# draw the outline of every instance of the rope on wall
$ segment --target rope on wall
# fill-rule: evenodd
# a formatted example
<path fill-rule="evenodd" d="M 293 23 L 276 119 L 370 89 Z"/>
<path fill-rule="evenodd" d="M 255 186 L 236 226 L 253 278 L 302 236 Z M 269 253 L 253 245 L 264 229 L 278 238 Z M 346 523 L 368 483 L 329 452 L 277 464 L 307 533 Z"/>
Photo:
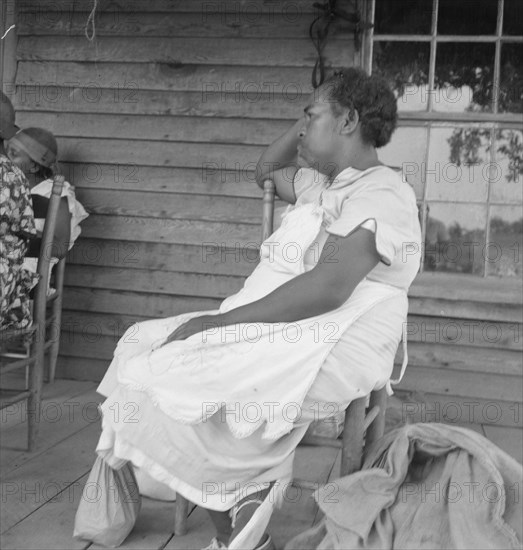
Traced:
<path fill-rule="evenodd" d="M 336 6 L 337 0 L 326 0 L 323 4 L 318 2 L 314 2 L 313 7 L 321 12 L 319 16 L 311 23 L 309 30 L 309 35 L 317 52 L 317 59 L 314 66 L 312 74 L 312 84 L 315 89 L 323 83 L 325 76 L 325 63 L 323 53 L 326 44 L 331 23 L 337 19 L 348 22 L 354 33 L 355 47 L 358 52 L 361 44 L 361 32 L 372 27 L 374 25 L 362 22 L 360 11 L 356 8 L 351 12 L 341 9 Z"/>
<path fill-rule="evenodd" d="M 87 39 L 91 42 L 93 41 L 96 35 L 95 21 L 95 17 L 98 1 L 99 0 L 94 0 L 93 8 L 92 9 L 87 20 L 85 28 L 85 35 Z"/>

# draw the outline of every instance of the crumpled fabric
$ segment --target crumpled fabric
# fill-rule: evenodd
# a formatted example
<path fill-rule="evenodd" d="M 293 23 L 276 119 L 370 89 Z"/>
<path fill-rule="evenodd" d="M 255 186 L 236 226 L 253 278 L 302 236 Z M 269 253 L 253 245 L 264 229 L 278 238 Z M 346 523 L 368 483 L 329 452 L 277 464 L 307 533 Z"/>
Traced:
<path fill-rule="evenodd" d="M 468 429 L 435 423 L 406 425 L 387 434 L 372 448 L 361 471 L 334 481 L 337 490 L 333 492 L 332 483 L 318 492 L 316 499 L 325 516 L 319 524 L 289 541 L 285 549 L 413 549 L 521 549 L 523 534 L 521 491 L 523 476 L 523 466 L 484 437 Z"/>

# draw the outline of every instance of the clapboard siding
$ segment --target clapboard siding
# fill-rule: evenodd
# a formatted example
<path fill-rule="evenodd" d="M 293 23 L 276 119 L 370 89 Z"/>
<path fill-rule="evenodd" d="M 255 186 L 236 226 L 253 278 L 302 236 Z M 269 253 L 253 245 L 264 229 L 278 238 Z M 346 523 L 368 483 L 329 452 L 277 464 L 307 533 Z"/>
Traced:
<path fill-rule="evenodd" d="M 197 142 L 256 145 L 267 146 L 289 127 L 289 121 L 257 119 L 247 126 L 243 120 L 214 117 L 210 118 L 203 118 L 187 116 L 169 116 L 151 117 L 139 115 L 104 115 L 72 113 L 65 117 L 60 114 L 47 112 L 33 113 L 21 112 L 18 118 L 20 124 L 26 126 L 30 125 L 55 128 L 55 135 L 62 138 L 88 138 L 129 139 L 135 136 L 142 140 L 155 141 L 179 141 L 182 135 L 184 142 Z M 139 136 L 136 136 L 136 128 L 140 129 Z"/>
<path fill-rule="evenodd" d="M 103 239 L 98 238 L 92 239 L 83 237 L 68 254 L 68 266 L 83 266 L 84 271 L 91 272 L 88 268 L 93 265 L 101 267 L 117 267 L 121 270 L 128 269 L 144 269 L 182 272 L 200 274 L 210 273 L 215 274 L 245 277 L 249 275 L 258 261 L 258 249 L 253 247 L 243 247 L 237 246 L 227 249 L 218 245 L 215 249 L 201 243 L 192 245 L 188 244 L 171 244 Z"/>
<path fill-rule="evenodd" d="M 30 1 L 19 3 L 16 89 L 14 96 L 20 126 L 44 126 L 58 136 L 61 166 L 91 215 L 83 224 L 81 238 L 68 256 L 59 373 L 67 377 L 98 380 L 103 376 L 119 338 L 135 321 L 217 308 L 223 298 L 238 290 L 257 264 L 261 214 L 261 194 L 254 182 L 255 164 L 262 151 L 300 115 L 311 89 L 311 73 L 316 57 L 307 30 L 318 12 L 310 0 L 288 2 L 180 0 L 113 0 L 98 7 L 95 39 L 91 44 L 83 32 L 92 4 L 81 0 Z M 521 290 L 505 279 L 500 285 L 442 274 L 425 275 L 417 279 L 410 292 L 409 337 L 409 369 L 397 389 L 413 419 L 446 420 L 457 405 L 463 417 L 470 402 L 480 411 L 470 421 L 519 427 L 523 423 L 515 408 L 521 405 Z M 351 65 L 356 62 L 352 35 L 344 25 L 336 25 L 325 51 L 329 66 Z M 494 402 L 500 409 L 499 419 L 485 413 Z M 403 354 L 399 349 L 396 363 L 398 368 Z M 430 418 L 431 409 L 440 416 Z"/>
<path fill-rule="evenodd" d="M 97 38 L 96 46 L 90 43 L 83 37 L 55 36 L 23 36 L 19 38 L 18 49 L 19 60 L 24 60 L 120 62 L 152 62 L 184 64 L 246 65 L 265 66 L 269 60 L 274 64 L 282 66 L 305 67 L 315 65 L 315 52 L 308 37 L 296 39 L 280 38 L 276 40 L 272 38 L 263 39 L 255 38 L 241 39 L 241 48 L 236 38 L 215 38 L 208 40 L 200 38 L 156 37 L 103 37 Z M 347 46 L 347 40 L 333 38 L 325 49 L 325 53 L 334 65 L 346 64 L 351 60 L 352 52 Z"/>
<path fill-rule="evenodd" d="M 138 90 L 134 88 L 123 88 L 123 86 L 112 89 L 99 88 L 94 85 L 90 87 L 65 88 L 53 86 L 44 86 L 37 88 L 28 88 L 22 85 L 18 90 L 18 94 L 23 102 L 18 107 L 20 111 L 32 110 L 66 113 L 74 112 L 111 114 L 116 111 L 122 114 L 137 114 L 218 117 L 278 119 L 287 118 L 297 119 L 303 111 L 303 104 L 298 102 L 290 94 L 256 92 L 251 101 L 248 89 L 244 93 L 228 92 L 223 93 L 214 91 L 182 92 Z"/>
<path fill-rule="evenodd" d="M 311 88 L 311 74 L 310 67 L 292 67 L 262 66 L 258 67 L 242 66 L 240 71 L 237 67 L 222 65 L 188 64 L 190 63 L 177 64 L 152 61 L 144 63 L 123 63 L 106 62 L 102 64 L 88 61 L 77 62 L 55 61 L 26 61 L 20 60 L 18 64 L 17 81 L 19 85 L 55 85 L 67 87 L 76 82 L 90 85 L 95 84 L 103 88 L 123 87 L 125 83 L 134 89 L 145 90 L 196 91 L 244 92 L 253 94 L 255 91 L 277 93 L 285 93 L 290 96 L 295 96 L 297 92 L 307 93 Z"/>

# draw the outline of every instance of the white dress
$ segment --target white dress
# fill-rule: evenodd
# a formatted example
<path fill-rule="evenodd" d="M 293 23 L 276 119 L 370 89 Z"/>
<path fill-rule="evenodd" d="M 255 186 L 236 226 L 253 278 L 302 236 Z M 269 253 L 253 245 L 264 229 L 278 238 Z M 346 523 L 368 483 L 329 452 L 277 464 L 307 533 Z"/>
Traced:
<path fill-rule="evenodd" d="M 64 180 L 61 197 L 66 197 L 69 211 L 71 215 L 69 245 L 68 249 L 70 250 L 79 236 L 81 232 L 79 224 L 88 217 L 88 214 L 80 203 L 76 198 L 73 186 L 68 182 Z M 52 193 L 53 183 L 53 179 L 47 179 L 34 186 L 31 190 L 31 195 L 38 195 L 50 199 Z M 23 267 L 33 272 L 37 272 L 37 258 L 27 257 L 24 261 Z M 43 232 L 45 222 L 45 218 L 35 218 L 35 227 L 39 232 Z"/>
<path fill-rule="evenodd" d="M 299 170 L 294 181 L 298 202 L 287 209 L 280 227 L 261 245 L 260 262 L 238 293 L 224 300 L 218 311 L 197 312 L 136 324 L 120 339 L 112 362 L 97 391 L 108 398 L 101 407 L 103 415 L 102 434 L 96 451 L 115 467 L 128 460 L 195 503 L 214 510 L 228 510 L 244 496 L 267 486 L 270 481 L 290 479 L 295 448 L 312 420 L 331 416 L 354 399 L 388 383 L 407 312 L 407 290 L 419 268 L 421 238 L 414 192 L 398 174 L 383 166 L 363 171 L 347 169 L 327 188 L 325 178 L 312 170 Z M 363 224 L 375 230 L 376 244 L 382 262 L 361 282 L 347 301 L 336 310 L 293 323 L 239 324 L 219 329 L 212 327 L 189 338 L 158 347 L 177 326 L 194 316 L 224 312 L 263 297 L 287 281 L 313 268 L 330 233 L 345 236 Z"/>

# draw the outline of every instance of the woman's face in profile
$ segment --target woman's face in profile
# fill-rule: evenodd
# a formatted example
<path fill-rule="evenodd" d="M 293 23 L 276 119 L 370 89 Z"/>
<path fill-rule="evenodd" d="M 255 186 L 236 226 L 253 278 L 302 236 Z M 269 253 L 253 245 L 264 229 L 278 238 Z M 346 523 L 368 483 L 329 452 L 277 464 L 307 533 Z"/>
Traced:
<path fill-rule="evenodd" d="M 305 166 L 313 168 L 323 173 L 322 168 L 331 163 L 336 145 L 338 121 L 331 108 L 331 100 L 323 95 L 316 93 L 312 94 L 308 105 L 304 110 L 303 123 L 299 131 L 298 156 L 298 163 Z"/>

